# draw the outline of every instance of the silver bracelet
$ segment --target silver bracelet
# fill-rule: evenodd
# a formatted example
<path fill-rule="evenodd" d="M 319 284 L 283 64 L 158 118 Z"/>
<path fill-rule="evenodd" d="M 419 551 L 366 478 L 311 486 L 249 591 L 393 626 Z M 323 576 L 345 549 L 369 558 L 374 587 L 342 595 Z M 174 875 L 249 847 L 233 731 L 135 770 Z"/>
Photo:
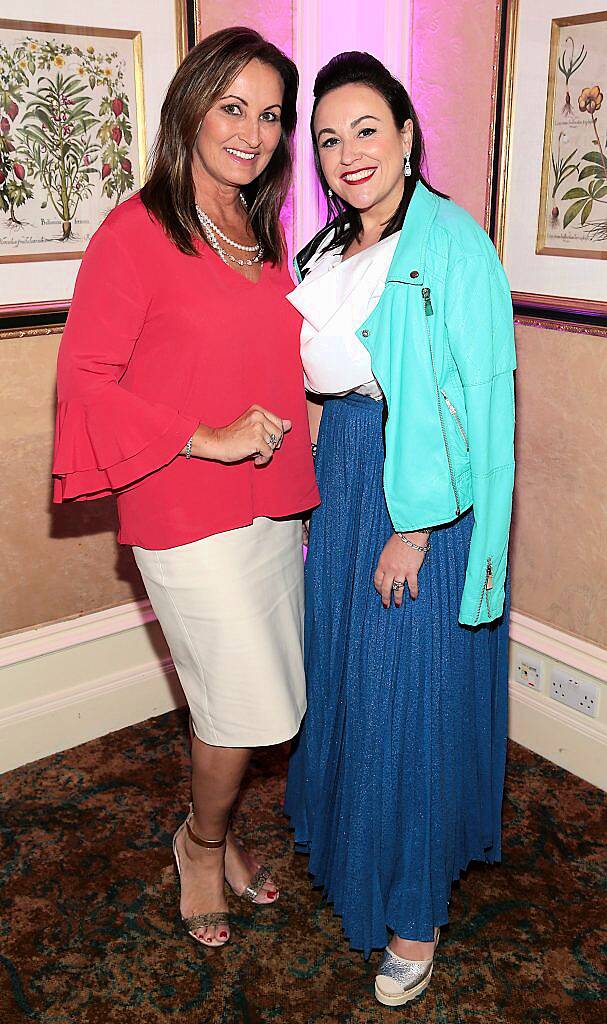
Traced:
<path fill-rule="evenodd" d="M 407 545 L 411 547 L 415 550 L 421 553 L 425 553 L 429 552 L 430 548 L 429 542 L 425 545 L 419 545 L 413 542 L 407 538 L 403 532 L 397 532 L 397 536 Z M 416 531 L 419 532 L 426 532 L 424 531 Z"/>
<path fill-rule="evenodd" d="M 185 458 L 190 460 L 192 452 L 193 435 L 187 442 L 185 446 Z"/>

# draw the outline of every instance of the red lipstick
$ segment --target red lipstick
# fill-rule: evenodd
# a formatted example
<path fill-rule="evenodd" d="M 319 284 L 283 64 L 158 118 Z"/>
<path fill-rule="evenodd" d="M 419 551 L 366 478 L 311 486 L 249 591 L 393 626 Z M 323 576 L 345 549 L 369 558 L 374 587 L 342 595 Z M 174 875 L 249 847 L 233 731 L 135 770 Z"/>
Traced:
<path fill-rule="evenodd" d="M 347 171 L 340 177 L 347 185 L 357 185 L 365 183 L 371 178 L 377 169 L 377 167 L 362 167 L 364 168 L 359 168 L 355 171 Z M 348 180 L 347 175 L 355 173 L 357 174 L 364 171 L 370 171 L 367 175 L 355 180 Z"/>

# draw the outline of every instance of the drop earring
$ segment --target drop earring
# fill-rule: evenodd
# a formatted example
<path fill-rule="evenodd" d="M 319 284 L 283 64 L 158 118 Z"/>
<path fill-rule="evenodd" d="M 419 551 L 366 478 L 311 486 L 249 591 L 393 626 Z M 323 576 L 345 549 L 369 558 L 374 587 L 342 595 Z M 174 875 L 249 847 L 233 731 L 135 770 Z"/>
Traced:
<path fill-rule="evenodd" d="M 327 192 L 327 196 L 329 200 L 331 200 L 333 196 L 333 191 L 330 187 Z"/>
<path fill-rule="evenodd" d="M 411 177 L 412 171 L 410 161 L 410 154 L 406 154 L 404 162 L 404 177 Z"/>

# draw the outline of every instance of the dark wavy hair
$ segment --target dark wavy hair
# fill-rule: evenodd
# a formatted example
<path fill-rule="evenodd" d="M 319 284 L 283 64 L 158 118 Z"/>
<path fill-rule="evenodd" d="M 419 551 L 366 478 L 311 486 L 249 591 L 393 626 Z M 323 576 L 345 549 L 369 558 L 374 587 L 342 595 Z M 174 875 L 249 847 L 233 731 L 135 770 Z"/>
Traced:
<path fill-rule="evenodd" d="M 192 154 L 198 129 L 203 118 L 233 80 L 250 61 L 256 59 L 278 70 L 284 84 L 281 120 L 281 139 L 266 168 L 243 192 L 248 206 L 251 226 L 269 261 L 281 264 L 285 249 L 279 216 L 292 180 L 292 141 L 296 126 L 296 103 L 299 79 L 295 64 L 280 50 L 254 30 L 244 27 L 234 27 L 212 33 L 189 52 L 177 70 L 169 86 L 161 111 L 160 126 L 154 146 L 148 180 L 141 190 L 141 198 L 148 211 L 157 219 L 172 242 L 185 254 L 198 255 L 194 239 L 204 239 L 196 212 L 192 170 Z"/>
<path fill-rule="evenodd" d="M 355 240 L 360 238 L 363 230 L 359 211 L 337 195 L 329 195 L 329 187 L 322 170 L 320 155 L 314 128 L 314 121 L 319 101 L 330 92 L 342 86 L 353 83 L 367 85 L 382 96 L 390 108 L 397 128 L 401 130 L 408 119 L 413 122 L 413 141 L 410 155 L 411 177 L 404 177 L 404 190 L 401 202 L 382 232 L 381 238 L 385 238 L 402 228 L 407 210 L 417 182 L 421 181 L 431 191 L 443 198 L 448 198 L 431 186 L 422 172 L 422 168 L 425 164 L 425 152 L 423 138 L 418 118 L 406 89 L 377 58 L 366 52 L 351 51 L 337 54 L 319 71 L 314 84 L 314 102 L 310 121 L 316 170 L 327 202 L 327 224 L 335 220 L 336 233 L 329 248 L 339 246 L 345 249 Z"/>

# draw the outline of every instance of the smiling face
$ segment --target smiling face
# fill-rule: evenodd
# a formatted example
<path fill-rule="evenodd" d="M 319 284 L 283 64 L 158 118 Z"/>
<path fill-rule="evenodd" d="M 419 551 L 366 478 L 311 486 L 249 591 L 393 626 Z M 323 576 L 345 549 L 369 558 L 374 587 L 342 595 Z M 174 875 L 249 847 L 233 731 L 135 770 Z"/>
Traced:
<path fill-rule="evenodd" d="M 329 92 L 319 101 L 314 120 L 314 131 L 323 172 L 329 187 L 350 205 L 361 211 L 368 211 L 377 206 L 389 218 L 397 208 L 403 193 L 403 167 L 405 155 L 411 152 L 412 138 L 412 121 L 406 121 L 402 131 L 397 128 L 390 107 L 381 94 L 369 86 L 358 82 L 341 86 Z"/>
<path fill-rule="evenodd" d="M 254 181 L 267 166 L 281 139 L 281 110 L 284 88 L 283 80 L 276 68 L 252 59 L 234 79 L 204 117 L 196 138 L 193 155 L 193 169 L 195 178 L 211 178 L 219 185 L 240 188 Z"/>

